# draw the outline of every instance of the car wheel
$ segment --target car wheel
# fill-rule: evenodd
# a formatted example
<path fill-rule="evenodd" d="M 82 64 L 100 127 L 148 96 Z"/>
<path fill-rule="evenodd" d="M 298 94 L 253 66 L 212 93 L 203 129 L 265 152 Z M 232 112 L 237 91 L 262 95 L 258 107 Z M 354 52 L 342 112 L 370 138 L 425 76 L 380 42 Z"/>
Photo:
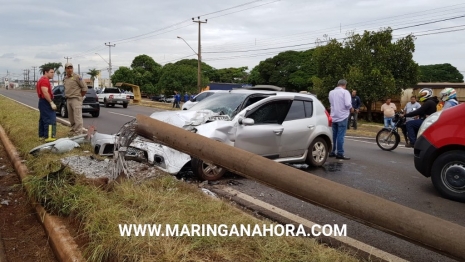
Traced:
<path fill-rule="evenodd" d="M 104 99 L 104 106 L 107 108 L 110 106 L 106 99 Z"/>
<path fill-rule="evenodd" d="M 461 150 L 454 150 L 452 151 L 446 152 L 440 155 L 433 163 L 431 171 L 431 175 L 432 183 L 442 196 L 449 199 L 461 202 L 465 202 L 465 151 Z"/>
<path fill-rule="evenodd" d="M 127 108 L 128 107 L 128 103 L 124 103 L 123 106 L 123 108 Z"/>
<path fill-rule="evenodd" d="M 201 179 L 204 180 L 210 180 L 208 181 L 216 180 L 220 179 L 226 172 L 226 169 L 223 168 L 212 163 L 205 162 L 201 159 L 193 158 L 191 162 L 193 172 L 196 175 Z"/>
<path fill-rule="evenodd" d="M 99 117 L 99 111 L 95 112 L 92 112 L 91 115 L 96 118 L 97 117 Z"/>
<path fill-rule="evenodd" d="M 60 116 L 64 118 L 67 118 L 68 116 L 67 108 L 66 105 L 62 105 L 60 108 Z"/>
<path fill-rule="evenodd" d="M 307 157 L 305 162 L 310 166 L 317 167 L 322 166 L 325 162 L 328 156 L 328 147 L 326 142 L 323 138 L 319 137 L 312 142 L 308 149 Z"/>

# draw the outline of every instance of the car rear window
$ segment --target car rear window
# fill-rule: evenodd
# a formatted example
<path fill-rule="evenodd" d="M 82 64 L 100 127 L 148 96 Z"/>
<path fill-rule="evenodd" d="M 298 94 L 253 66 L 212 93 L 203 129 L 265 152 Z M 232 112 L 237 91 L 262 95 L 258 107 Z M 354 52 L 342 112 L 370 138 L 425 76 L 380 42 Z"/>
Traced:
<path fill-rule="evenodd" d="M 96 93 L 94 89 L 93 88 L 89 88 L 86 93 L 87 96 L 87 94 L 92 95 L 96 95 Z"/>

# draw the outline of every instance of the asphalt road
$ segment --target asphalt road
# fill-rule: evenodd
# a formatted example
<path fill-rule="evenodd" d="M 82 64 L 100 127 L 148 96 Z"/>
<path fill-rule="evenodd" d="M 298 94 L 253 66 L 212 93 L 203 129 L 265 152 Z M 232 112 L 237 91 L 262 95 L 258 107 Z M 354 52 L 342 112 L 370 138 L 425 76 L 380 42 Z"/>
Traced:
<path fill-rule="evenodd" d="M 432 185 L 430 180 L 424 177 L 416 171 L 413 165 L 413 149 L 409 149 L 400 147 L 391 152 L 386 152 L 379 149 L 373 139 L 346 138 L 345 147 L 346 155 L 351 157 L 351 160 L 345 161 L 332 158 L 321 168 L 308 168 L 304 165 L 293 165 L 297 168 L 338 183 L 346 185 L 437 217 L 465 226 L 465 204 L 456 202 L 441 198 Z M 347 224 L 348 236 L 410 261 L 455 261 L 431 251 L 359 223 L 327 210 L 305 202 L 248 179 L 237 179 L 238 185 L 230 186 L 237 190 L 319 224 Z"/>
<path fill-rule="evenodd" d="M 416 171 L 413 165 L 413 150 L 401 146 L 392 152 L 388 152 L 380 150 L 373 139 L 359 138 L 346 138 L 345 149 L 346 155 L 353 158 L 349 161 L 337 160 L 331 157 L 322 168 L 311 168 L 295 165 L 296 167 L 308 172 L 344 185 L 367 192 L 408 207 L 433 215 L 460 225 L 465 226 L 465 204 L 452 201 L 440 197 L 429 180 Z M 356 222 L 321 208 L 294 198 L 251 180 L 239 178 L 234 180 L 239 183 L 232 187 L 237 190 L 252 196 L 319 224 L 347 224 L 348 236 L 410 261 L 454 261 L 446 257 Z M 130 105 L 127 109 L 121 107 L 111 108 L 102 107 L 99 118 L 93 118 L 89 115 L 84 118 L 85 127 L 91 124 L 96 125 L 99 132 L 106 133 L 116 133 L 123 124 L 129 121 L 138 114 L 148 115 L 161 110 L 134 105 Z M 31 106 L 37 107 L 37 97 L 35 93 L 21 91 L 0 89 L 0 93 Z"/>

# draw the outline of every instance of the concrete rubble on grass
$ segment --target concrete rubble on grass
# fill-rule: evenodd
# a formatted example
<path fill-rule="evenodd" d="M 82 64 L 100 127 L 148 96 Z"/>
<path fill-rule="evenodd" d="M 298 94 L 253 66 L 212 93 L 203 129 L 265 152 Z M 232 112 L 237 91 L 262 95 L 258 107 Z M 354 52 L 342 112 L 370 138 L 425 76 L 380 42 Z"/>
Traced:
<path fill-rule="evenodd" d="M 106 177 L 112 179 L 114 178 L 111 173 L 113 161 L 110 159 L 98 160 L 93 157 L 89 156 L 72 156 L 61 159 L 62 164 L 68 166 L 73 172 L 77 174 L 81 174 L 89 178 L 102 178 Z M 128 173 L 132 175 L 130 177 L 137 181 L 141 181 L 147 179 L 157 177 L 162 173 L 155 167 L 147 165 L 147 164 L 129 160 L 130 161 L 126 161 Z"/>

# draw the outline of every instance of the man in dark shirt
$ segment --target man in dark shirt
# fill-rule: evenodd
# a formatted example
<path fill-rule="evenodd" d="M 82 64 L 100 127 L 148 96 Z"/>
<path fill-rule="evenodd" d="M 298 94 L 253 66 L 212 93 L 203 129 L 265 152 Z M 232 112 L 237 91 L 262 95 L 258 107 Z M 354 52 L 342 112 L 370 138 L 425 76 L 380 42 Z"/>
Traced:
<path fill-rule="evenodd" d="M 406 125 L 409 140 L 410 144 L 406 144 L 406 147 L 414 147 L 416 140 L 418 131 L 425 118 L 432 114 L 436 112 L 439 101 L 437 97 L 433 95 L 432 89 L 428 88 L 424 88 L 420 90 L 418 97 L 420 102 L 424 102 L 420 108 L 409 113 L 401 116 L 402 117 L 412 117 L 419 116 L 419 119 L 412 120 L 407 122 Z"/>
<path fill-rule="evenodd" d="M 352 94 L 351 101 L 353 110 L 354 109 L 352 113 L 350 113 L 348 122 L 347 129 L 350 129 L 350 125 L 352 117 L 353 117 L 353 122 L 352 126 L 356 131 L 357 127 L 357 123 L 359 110 L 360 110 L 361 102 L 360 98 L 356 94 L 357 91 L 356 90 L 352 90 Z"/>

